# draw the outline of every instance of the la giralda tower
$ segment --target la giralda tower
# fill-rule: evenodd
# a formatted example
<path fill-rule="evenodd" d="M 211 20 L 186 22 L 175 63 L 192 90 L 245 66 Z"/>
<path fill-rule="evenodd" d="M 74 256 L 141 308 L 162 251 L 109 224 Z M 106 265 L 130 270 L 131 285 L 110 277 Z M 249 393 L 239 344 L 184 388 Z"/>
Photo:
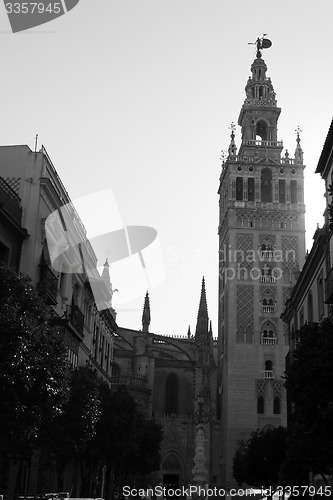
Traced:
<path fill-rule="evenodd" d="M 238 151 L 235 140 L 235 125 L 231 124 L 231 138 L 227 156 L 223 161 L 219 189 L 219 365 L 222 428 L 221 473 L 222 484 L 227 488 L 236 486 L 231 471 L 238 440 L 249 438 L 251 431 L 269 425 L 286 425 L 286 396 L 283 377 L 288 344 L 287 334 L 280 316 L 293 284 L 305 258 L 305 239 L 303 173 L 304 168 L 299 127 L 296 131 L 296 147 L 294 157 L 289 156 L 277 134 L 278 121 L 281 110 L 278 106 L 272 82 L 266 73 L 267 67 L 262 57 L 262 49 L 272 45 L 268 39 L 262 38 L 257 40 L 257 55 L 251 66 L 251 74 L 245 86 L 246 97 L 239 114 L 238 124 L 241 129 L 241 143 Z"/>

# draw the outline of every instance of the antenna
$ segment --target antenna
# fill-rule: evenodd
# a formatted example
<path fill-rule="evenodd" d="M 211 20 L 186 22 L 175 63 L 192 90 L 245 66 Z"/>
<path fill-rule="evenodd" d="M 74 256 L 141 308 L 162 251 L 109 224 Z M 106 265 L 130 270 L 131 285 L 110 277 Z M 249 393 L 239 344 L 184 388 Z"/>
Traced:
<path fill-rule="evenodd" d="M 37 148 L 38 138 L 38 134 L 36 134 L 35 139 L 35 154 L 37 152 Z"/>

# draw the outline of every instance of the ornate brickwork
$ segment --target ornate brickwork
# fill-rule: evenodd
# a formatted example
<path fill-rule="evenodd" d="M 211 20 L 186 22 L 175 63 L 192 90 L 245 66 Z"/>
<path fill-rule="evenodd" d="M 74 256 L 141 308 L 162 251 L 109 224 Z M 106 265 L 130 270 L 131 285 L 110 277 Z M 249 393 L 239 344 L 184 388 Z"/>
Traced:
<path fill-rule="evenodd" d="M 274 381 L 272 384 L 272 386 L 273 398 L 277 396 L 277 397 L 282 398 L 284 388 L 283 387 L 283 382 L 281 381 Z"/>
<path fill-rule="evenodd" d="M 247 267 L 248 265 L 252 268 L 252 262 L 247 262 L 251 260 L 249 257 L 246 261 L 247 257 L 251 256 L 251 252 L 253 252 L 253 234 L 244 234 L 240 233 L 242 234 L 237 234 L 236 247 L 237 254 L 236 255 L 237 263 L 243 264 L 245 263 Z"/>
<path fill-rule="evenodd" d="M 256 397 L 257 399 L 260 395 L 261 396 L 265 397 L 266 393 L 266 384 L 265 380 L 256 380 Z"/>
<path fill-rule="evenodd" d="M 282 236 L 282 249 L 284 261 L 284 267 L 290 268 L 290 270 L 294 269 L 298 267 L 298 236 Z"/>
<path fill-rule="evenodd" d="M 253 329 L 253 287 L 252 285 L 237 285 L 237 328 L 239 329 L 241 328 L 245 330 L 249 327 L 252 331 Z"/>

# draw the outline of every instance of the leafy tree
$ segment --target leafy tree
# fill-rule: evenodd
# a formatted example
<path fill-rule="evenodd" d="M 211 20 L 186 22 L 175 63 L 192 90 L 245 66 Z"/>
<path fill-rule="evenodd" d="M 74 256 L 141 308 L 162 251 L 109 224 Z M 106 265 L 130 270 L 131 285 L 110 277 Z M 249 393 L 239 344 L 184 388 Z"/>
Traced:
<path fill-rule="evenodd" d="M 82 457 L 88 444 L 93 437 L 96 431 L 96 426 L 100 416 L 100 399 L 99 390 L 100 380 L 95 372 L 87 367 L 79 367 L 73 371 L 69 382 L 70 394 L 67 403 L 64 405 L 62 414 L 57 416 L 51 423 L 44 428 L 43 444 L 55 455 L 57 464 L 58 476 L 58 488 L 62 490 L 62 482 L 64 469 L 67 463 L 72 459 L 82 460 Z"/>
<path fill-rule="evenodd" d="M 246 483 L 255 487 L 275 487 L 281 483 L 281 479 L 280 470 L 285 458 L 285 447 L 286 429 L 280 426 L 276 428 L 269 426 L 252 432 L 248 440 L 240 442 L 235 455 L 233 463 L 233 473 L 234 477 L 239 484 Z"/>
<path fill-rule="evenodd" d="M 1 353 L 0 362 L 0 399 L 1 403 L 0 422 L 1 433 L 0 442 L 0 447 L 5 448 L 11 441 L 17 448 L 21 444 L 31 444 L 38 437 L 41 426 L 51 419 L 61 414 L 64 403 L 68 396 L 68 384 L 69 366 L 67 360 L 67 352 L 60 329 L 50 324 L 50 311 L 42 299 L 37 294 L 32 285 L 31 281 L 27 276 L 19 275 L 0 264 L 0 349 Z"/>
<path fill-rule="evenodd" d="M 292 404 L 292 412 L 290 418 L 290 438 L 295 452 L 287 454 L 289 459 L 302 464 L 302 470 L 306 470 L 321 474 L 325 480 L 325 474 L 332 473 L 333 459 L 333 450 L 332 446 L 333 438 L 333 325 L 331 320 L 325 319 L 321 324 L 313 323 L 306 324 L 295 334 L 296 348 L 292 356 L 292 361 L 286 371 L 286 385 Z"/>
<path fill-rule="evenodd" d="M 85 461 L 90 467 L 90 472 L 98 466 L 106 466 L 106 488 L 111 492 L 115 486 L 120 486 L 131 475 L 136 474 L 147 475 L 151 472 L 160 468 L 160 446 L 162 438 L 161 426 L 152 421 L 146 420 L 142 414 L 138 412 L 135 401 L 122 385 L 116 391 L 112 391 L 106 384 L 101 384 L 100 389 L 101 404 L 100 409 L 101 415 L 96 428 L 97 432 L 91 441 L 85 454 Z"/>

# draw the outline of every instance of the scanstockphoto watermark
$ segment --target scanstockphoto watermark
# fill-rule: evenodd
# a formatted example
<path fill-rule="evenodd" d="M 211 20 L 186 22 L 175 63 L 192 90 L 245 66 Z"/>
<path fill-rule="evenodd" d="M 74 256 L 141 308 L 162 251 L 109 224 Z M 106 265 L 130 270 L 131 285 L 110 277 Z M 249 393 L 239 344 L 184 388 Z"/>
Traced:
<path fill-rule="evenodd" d="M 40 0 L 36 2 L 32 1 L 18 0 L 11 1 L 3 0 L 13 33 L 19 32 L 36 27 L 49 22 L 69 12 L 78 4 L 80 0 Z"/>
<path fill-rule="evenodd" d="M 208 486 L 204 487 L 199 485 L 191 485 L 178 488 L 172 488 L 160 485 L 158 485 L 153 488 L 139 489 L 128 486 L 124 486 L 122 492 L 124 498 L 156 499 L 161 499 L 170 497 L 185 498 L 199 497 L 203 498 L 212 497 L 228 497 L 226 496 L 234 497 L 238 496 L 251 497 L 258 496 L 258 494 L 263 497 L 266 496 L 271 496 L 274 492 L 271 487 L 267 489 L 263 487 L 261 489 L 245 488 L 247 489 L 242 488 L 227 490 L 223 488 L 216 487 L 210 488 Z"/>

